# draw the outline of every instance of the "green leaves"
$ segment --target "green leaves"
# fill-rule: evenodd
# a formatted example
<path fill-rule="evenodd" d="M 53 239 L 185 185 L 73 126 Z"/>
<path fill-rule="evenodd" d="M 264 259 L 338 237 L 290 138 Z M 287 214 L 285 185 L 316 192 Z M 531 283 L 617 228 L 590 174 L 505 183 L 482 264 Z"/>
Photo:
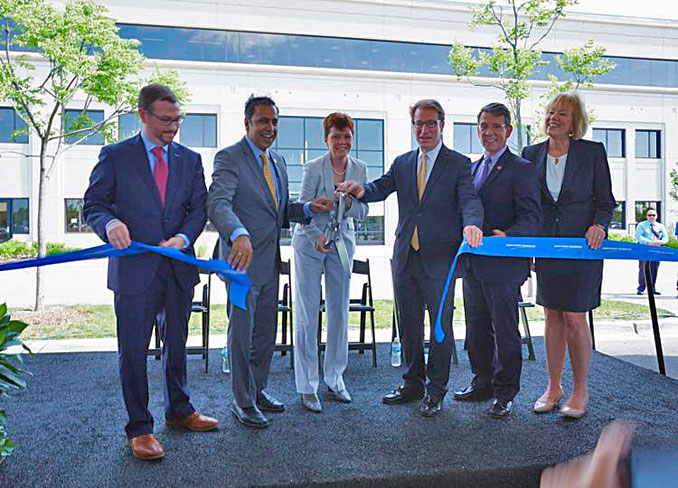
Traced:
<path fill-rule="evenodd" d="M 579 0 L 489 0 L 484 3 L 470 8 L 474 16 L 468 28 L 473 30 L 485 27 L 496 31 L 496 41 L 490 52 L 482 51 L 476 55 L 475 51 L 458 43 L 452 45 L 449 54 L 449 60 L 452 71 L 457 77 L 468 77 L 473 84 L 498 88 L 503 91 L 519 134 L 523 127 L 520 109 L 521 101 L 531 95 L 531 86 L 528 80 L 540 67 L 550 64 L 542 58 L 542 53 L 538 46 L 550 33 L 556 21 L 565 15 L 564 8 L 576 4 Z M 555 92 L 592 86 L 594 78 L 614 69 L 614 63 L 603 58 L 605 49 L 595 45 L 590 39 L 581 47 L 568 50 L 556 57 L 556 62 L 568 78 L 560 80 L 549 74 L 551 85 L 545 94 L 550 98 Z M 490 80 L 474 80 L 469 78 L 477 76 L 483 66 L 497 77 Z M 542 124 L 537 123 L 532 127 L 534 136 L 539 133 Z M 539 113 L 534 117 L 537 121 L 544 115 Z"/>
<path fill-rule="evenodd" d="M 6 304 L 2 303 L 0 307 L 0 397 L 9 398 L 11 389 L 24 389 L 27 385 L 24 376 L 31 374 L 24 369 L 23 359 L 20 353 L 5 353 L 7 349 L 13 346 L 19 346 L 31 354 L 30 349 L 18 338 L 27 326 L 25 322 L 11 320 Z M 5 410 L 0 410 L 0 461 L 11 454 L 14 450 L 14 445 L 7 435 L 7 418 Z"/>

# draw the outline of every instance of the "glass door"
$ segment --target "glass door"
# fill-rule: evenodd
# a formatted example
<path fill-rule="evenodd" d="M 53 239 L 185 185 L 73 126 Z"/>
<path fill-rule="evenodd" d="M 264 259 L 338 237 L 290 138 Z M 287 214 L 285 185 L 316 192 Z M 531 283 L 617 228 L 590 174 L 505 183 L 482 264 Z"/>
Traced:
<path fill-rule="evenodd" d="M 0 243 L 4 242 L 8 240 L 12 237 L 10 223 L 10 200 L 0 200 Z"/>

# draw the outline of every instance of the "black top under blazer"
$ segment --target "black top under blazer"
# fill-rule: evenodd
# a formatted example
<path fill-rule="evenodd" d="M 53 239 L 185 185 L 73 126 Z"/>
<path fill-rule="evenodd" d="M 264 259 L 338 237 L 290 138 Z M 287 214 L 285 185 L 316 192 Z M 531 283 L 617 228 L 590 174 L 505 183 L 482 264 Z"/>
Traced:
<path fill-rule="evenodd" d="M 470 171 L 470 159 L 442 144 L 420 202 L 416 185 L 418 149 L 399 156 L 395 159 L 388 172 L 373 182 L 365 184 L 365 193 L 361 201 L 366 202 L 382 201 L 395 191 L 398 199 L 398 221 L 393 256 L 394 273 L 398 274 L 404 271 L 411 244 L 411 239 L 415 226 L 417 226 L 423 267 L 426 274 L 431 278 L 443 276 L 448 272 L 451 261 L 461 242 L 463 227 L 470 225 L 482 227 L 483 213 L 482 206 L 473 186 Z"/>
<path fill-rule="evenodd" d="M 484 209 L 484 219 L 482 228 L 484 236 L 492 236 L 494 229 L 502 230 L 509 236 L 535 236 L 540 230 L 541 206 L 536 167 L 529 161 L 514 154 L 507 147 L 478 191 Z M 509 281 L 520 284 L 529 276 L 529 261 L 524 258 L 505 258 L 469 255 L 468 264 L 476 278 L 482 281 Z M 471 174 L 475 176 L 482 161 L 482 158 L 471 165 Z"/>

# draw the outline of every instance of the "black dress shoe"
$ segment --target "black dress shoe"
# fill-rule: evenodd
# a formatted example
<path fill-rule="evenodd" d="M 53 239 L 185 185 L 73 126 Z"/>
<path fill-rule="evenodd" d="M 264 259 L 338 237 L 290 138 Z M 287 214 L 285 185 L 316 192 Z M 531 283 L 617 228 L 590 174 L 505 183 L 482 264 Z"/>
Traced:
<path fill-rule="evenodd" d="M 654 293 L 654 295 L 661 295 L 661 293 L 655 290 Z"/>
<path fill-rule="evenodd" d="M 512 409 L 513 404 L 512 400 L 504 400 L 494 399 L 492 404 L 488 412 L 489 416 L 493 418 L 506 418 L 510 413 Z"/>
<path fill-rule="evenodd" d="M 489 388 L 483 389 L 474 384 L 472 384 L 465 389 L 454 392 L 454 399 L 460 401 L 482 401 L 491 399 L 493 396 L 492 390 Z"/>
<path fill-rule="evenodd" d="M 284 412 L 284 404 L 276 399 L 265 391 L 266 390 L 261 390 L 257 395 L 256 403 L 258 408 L 262 411 L 270 412 L 275 413 L 279 413 Z"/>
<path fill-rule="evenodd" d="M 419 391 L 414 391 L 409 389 L 404 386 L 399 386 L 394 390 L 385 395 L 382 399 L 382 402 L 389 405 L 401 404 L 416 401 L 421 399 L 424 397 L 424 393 Z"/>
<path fill-rule="evenodd" d="M 425 417 L 430 418 L 435 417 L 442 409 L 443 399 L 434 397 L 429 394 L 424 399 L 418 410 L 419 414 Z"/>
<path fill-rule="evenodd" d="M 231 410 L 237 420 L 248 427 L 260 429 L 267 427 L 269 423 L 268 420 L 256 406 L 246 407 L 240 407 L 234 400 L 231 406 Z"/>

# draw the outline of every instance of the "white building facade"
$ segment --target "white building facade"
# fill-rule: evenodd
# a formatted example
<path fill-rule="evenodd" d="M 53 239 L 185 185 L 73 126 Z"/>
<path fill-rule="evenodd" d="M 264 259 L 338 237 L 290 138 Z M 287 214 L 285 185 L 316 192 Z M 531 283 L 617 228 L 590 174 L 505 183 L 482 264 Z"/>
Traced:
<path fill-rule="evenodd" d="M 421 98 L 438 98 L 447 112 L 444 143 L 474 159 L 481 150 L 474 131 L 478 108 L 492 101 L 505 101 L 499 89 L 477 87 L 451 75 L 446 53 L 456 39 L 471 47 L 491 47 L 495 34 L 489 29 L 467 30 L 471 16 L 467 6 L 440 0 L 275 0 L 149 1 L 105 0 L 124 37 L 138 38 L 145 56 L 162 69 L 176 69 L 189 88 L 191 99 L 184 107 L 187 117 L 177 140 L 201 153 L 209 186 L 213 158 L 218 149 L 236 142 L 244 135 L 243 106 L 250 93 L 270 95 L 280 108 L 280 132 L 275 148 L 287 158 L 293 198 L 298 192 L 304 162 L 323 153 L 321 119 L 334 110 L 347 112 L 357 120 L 354 155 L 367 162 L 371 180 L 386 171 L 395 157 L 413 148 L 408 107 Z M 613 227 L 629 231 L 647 206 L 658 207 L 662 221 L 672 224 L 678 215 L 678 204 L 669 198 L 669 173 L 678 160 L 678 24 L 668 21 L 583 14 L 571 14 L 560 20 L 542 45 L 544 51 L 557 53 L 593 38 L 619 66 L 591 89 L 581 92 L 596 118 L 586 138 L 605 141 L 612 172 L 614 196 L 619 201 Z M 13 142 L 8 136 L 21 122 L 10 107 L 0 106 L 0 230 L 19 240 L 33 240 L 37 235 L 38 160 L 26 154 L 37 154 L 38 144 L 32 135 Z M 96 137 L 65 152 L 49 181 L 46 226 L 47 241 L 64 242 L 69 246 L 86 247 L 100 242 L 82 221 L 82 198 L 103 141 Z M 395 197 L 370 206 L 370 218 L 360 227 L 358 256 L 382 257 L 385 273 L 398 216 Z M 535 79 L 532 97 L 524 101 L 523 118 L 532 124 L 547 82 Z M 120 131 L 131 135 L 139 126 L 135 115 L 128 115 L 120 119 Z M 211 247 L 217 235 L 207 230 L 196 245 L 204 252 Z M 92 116 L 103 117 L 108 108 L 100 105 Z M 66 117 L 83 108 L 75 101 Z"/>

